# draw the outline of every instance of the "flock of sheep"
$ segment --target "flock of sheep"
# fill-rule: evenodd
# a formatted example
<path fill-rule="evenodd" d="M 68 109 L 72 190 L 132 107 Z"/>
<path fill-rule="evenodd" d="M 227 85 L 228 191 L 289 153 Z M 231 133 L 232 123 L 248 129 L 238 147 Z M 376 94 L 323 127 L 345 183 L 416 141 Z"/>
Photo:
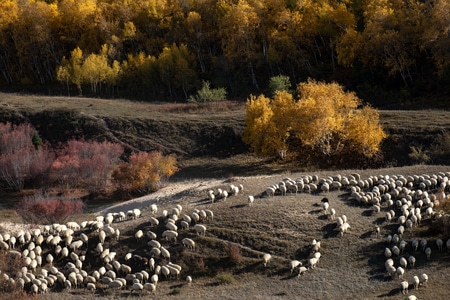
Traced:
<path fill-rule="evenodd" d="M 190 214 L 184 213 L 182 206 L 178 204 L 170 210 L 165 210 L 158 216 L 158 205 L 152 204 L 149 208 L 150 214 L 147 218 L 151 227 L 146 231 L 139 229 L 134 234 L 136 245 L 143 245 L 147 250 L 144 256 L 131 252 L 121 257 L 112 249 L 120 242 L 121 234 L 116 224 L 142 218 L 141 209 L 134 209 L 127 212 L 109 213 L 105 216 L 98 216 L 93 220 L 78 223 L 71 221 L 64 224 L 53 224 L 30 230 L 0 234 L 0 249 L 11 264 L 17 263 L 21 264 L 15 273 L 9 274 L 0 270 L 0 286 L 3 292 L 9 292 L 19 289 L 35 295 L 47 292 L 51 290 L 83 289 L 94 292 L 98 289 L 128 290 L 132 293 L 156 293 L 158 281 L 162 280 L 179 279 L 183 268 L 171 259 L 170 247 L 178 242 L 179 230 L 192 235 L 192 238 L 184 237 L 180 242 L 187 251 L 196 251 L 195 235 L 206 235 L 206 223 L 213 220 L 214 215 L 211 210 L 193 210 Z M 96 269 L 85 268 L 85 263 L 88 256 L 93 260 L 101 263 Z M 185 279 L 188 286 L 192 283 L 192 275 L 186 274 Z"/>
<path fill-rule="evenodd" d="M 271 197 L 278 195 L 283 196 L 289 193 L 319 193 L 325 195 L 330 191 L 345 189 L 348 193 L 348 199 L 363 208 L 368 208 L 372 215 L 377 215 L 385 210 L 385 217 L 383 222 L 374 226 L 373 235 L 378 238 L 383 227 L 389 229 L 396 223 L 394 232 L 387 232 L 385 239 L 386 245 L 383 254 L 386 258 L 385 265 L 386 276 L 392 279 L 399 278 L 399 290 L 402 294 L 406 295 L 411 287 L 416 290 L 429 284 L 429 276 L 423 271 L 419 273 L 414 271 L 417 256 L 423 254 L 429 261 L 434 251 L 442 252 L 444 245 L 450 252 L 450 238 L 445 242 L 439 238 L 435 240 L 419 239 L 414 237 L 414 228 L 420 226 L 422 219 L 436 219 L 444 217 L 444 213 L 438 209 L 442 203 L 448 201 L 449 197 L 445 194 L 450 190 L 450 172 L 441 172 L 433 175 L 417 175 L 411 176 L 395 175 L 391 176 L 387 175 L 373 176 L 363 180 L 359 174 L 353 174 L 346 176 L 330 176 L 326 178 L 320 178 L 316 176 L 305 176 L 295 179 L 285 178 L 281 181 L 268 187 L 260 196 Z M 321 207 L 328 220 L 335 222 L 341 237 L 351 228 L 345 214 L 336 218 L 336 210 L 332 208 L 328 198 L 324 197 L 321 202 Z M 305 264 L 297 260 L 290 260 L 289 267 L 291 271 L 298 270 L 298 276 L 315 267 L 320 257 L 320 242 L 313 241 L 311 248 L 312 255 Z M 268 254 L 263 257 L 263 262 L 266 266 L 272 255 Z M 406 272 L 412 272 L 411 281 L 406 280 Z M 249 195 L 249 205 L 253 205 L 254 197 Z M 416 295 L 409 295 L 407 299 L 412 300 L 417 299 Z"/>
<path fill-rule="evenodd" d="M 192 276 L 183 271 L 182 266 L 171 259 L 171 245 L 182 244 L 186 251 L 197 251 L 196 236 L 206 236 L 207 222 L 214 222 L 214 213 L 211 209 L 196 210 L 186 213 L 180 204 L 159 213 L 156 203 L 148 208 L 149 215 L 143 216 L 140 209 L 134 209 L 126 212 L 112 213 L 79 224 L 73 221 L 62 224 L 45 225 L 41 228 L 0 235 L 0 250 L 13 259 L 22 263 L 21 270 L 13 275 L 0 271 L 0 281 L 4 290 L 23 289 L 32 294 L 45 293 L 51 289 L 84 289 L 94 292 L 98 289 L 128 290 L 132 293 L 156 293 L 159 280 L 179 279 L 182 273 L 188 286 L 192 283 Z M 384 250 L 386 275 L 390 278 L 399 280 L 399 291 L 406 295 L 411 288 L 416 289 L 429 285 L 429 277 L 425 272 L 417 273 L 414 268 L 417 259 L 422 253 L 430 260 L 434 251 L 443 251 L 444 244 L 450 251 L 450 239 L 445 242 L 441 238 L 434 241 L 414 238 L 414 229 L 421 224 L 422 220 L 443 217 L 438 208 L 447 199 L 446 193 L 450 187 L 450 173 L 442 172 L 434 175 L 408 176 L 372 176 L 364 180 L 358 174 L 330 176 L 325 178 L 305 175 L 294 180 L 286 178 L 268 187 L 259 195 L 247 195 L 248 206 L 258 205 L 258 198 L 303 193 L 317 193 L 324 196 L 320 204 L 322 212 L 328 221 L 336 224 L 337 236 L 343 236 L 351 227 L 344 213 L 338 214 L 326 196 L 331 190 L 345 190 L 353 204 L 369 209 L 373 215 L 384 213 L 383 223 L 374 226 L 373 233 L 376 238 L 395 224 L 396 230 L 386 233 Z M 139 229 L 134 233 L 135 243 L 147 245 L 145 255 L 130 252 L 120 258 L 109 246 L 121 242 L 121 232 L 114 224 L 143 218 L 149 223 L 148 230 Z M 318 264 L 321 257 L 321 239 L 313 239 L 309 246 L 309 257 L 303 262 L 297 259 L 289 259 L 288 270 L 299 277 L 313 270 Z M 225 188 L 212 188 L 207 190 L 207 198 L 212 204 L 218 201 L 227 201 L 228 197 L 243 194 L 243 184 L 232 184 Z M 96 258 L 102 264 L 94 269 L 86 270 L 84 263 L 88 255 Z M 262 262 L 264 267 L 268 266 L 273 257 L 270 253 L 262 253 Z M 407 273 L 411 273 L 411 281 L 407 281 Z M 409 295 L 408 300 L 416 299 L 415 295 Z"/>

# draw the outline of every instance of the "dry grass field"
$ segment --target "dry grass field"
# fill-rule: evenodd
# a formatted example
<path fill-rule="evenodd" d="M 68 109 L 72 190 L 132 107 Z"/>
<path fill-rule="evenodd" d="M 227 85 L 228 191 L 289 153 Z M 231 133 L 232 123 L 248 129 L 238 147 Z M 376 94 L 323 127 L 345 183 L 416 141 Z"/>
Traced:
<path fill-rule="evenodd" d="M 240 104 L 229 103 L 226 110 L 211 106 L 202 109 L 174 104 L 170 105 L 138 103 L 120 100 L 28 96 L 0 94 L 0 112 L 15 117 L 34 120 L 40 112 L 60 109 L 77 111 L 76 115 L 98 123 L 93 128 L 108 128 L 107 132 L 126 145 L 156 145 L 180 153 L 182 170 L 171 178 L 165 193 L 148 196 L 158 202 L 158 217 L 162 222 L 162 210 L 170 210 L 177 204 L 183 205 L 183 213 L 189 214 L 195 209 L 211 209 L 215 215 L 214 220 L 205 222 L 207 229 L 205 236 L 197 236 L 193 230 L 180 230 L 177 242 L 160 241 L 171 253 L 171 261 L 182 266 L 181 277 L 168 280 L 161 278 L 155 295 L 146 294 L 144 299 L 406 299 L 400 291 L 400 279 L 386 276 L 383 251 L 386 246 L 385 236 L 396 232 L 397 224 L 383 222 L 387 209 L 385 202 L 379 215 L 371 215 L 369 206 L 361 206 L 348 197 L 349 193 L 345 190 L 322 193 L 300 193 L 266 198 L 263 193 L 267 187 L 287 177 L 295 179 L 304 175 L 317 175 L 321 177 L 359 173 L 364 178 L 377 175 L 419 175 L 450 171 L 448 166 L 425 165 L 359 170 L 312 170 L 307 172 L 297 165 L 262 160 L 244 152 L 212 155 L 198 156 L 192 155 L 205 140 L 184 139 L 182 135 L 191 132 L 201 133 L 227 124 L 237 132 L 242 129 L 244 113 Z M 415 268 L 407 268 L 404 278 L 411 283 L 413 275 L 428 274 L 430 282 L 415 292 L 410 285 L 410 293 L 421 299 L 447 299 L 450 253 L 445 249 L 440 253 L 434 244 L 437 237 L 447 241 L 450 237 L 437 233 L 431 219 L 424 219 L 420 226 L 405 234 L 408 246 L 402 256 L 414 255 L 417 259 Z M 450 127 L 450 113 L 445 111 L 381 111 L 381 119 L 391 138 L 389 148 L 397 151 L 397 157 L 406 156 L 408 144 L 397 143 L 401 136 L 416 137 L 421 142 Z M 138 230 L 153 230 L 161 237 L 164 227 L 150 228 L 150 211 L 142 206 L 142 218 L 112 224 L 122 232 L 119 242 L 107 238 L 106 246 L 117 253 L 117 259 L 122 263 L 127 252 L 148 256 L 150 250 L 145 241 L 137 242 L 133 234 Z M 41 299 L 107 299 L 140 298 L 140 294 L 130 294 L 129 290 L 115 292 L 98 283 L 96 293 L 92 294 L 83 289 L 62 290 L 56 286 L 49 294 L 37 296 Z M 291 274 L 288 266 L 290 259 L 299 259 L 305 266 L 311 254 L 310 245 L 313 239 L 321 241 L 321 258 L 317 267 L 298 277 L 296 273 Z M 334 221 L 328 220 L 321 210 L 320 200 L 326 196 L 339 216 L 345 214 L 351 227 L 348 233 L 340 237 Z M 243 185 L 245 191 L 224 201 L 208 202 L 206 191 L 211 188 L 227 188 L 231 183 Z M 97 233 L 91 232 L 89 248 L 83 248 L 81 253 L 86 255 L 84 269 L 91 272 L 102 264 L 94 249 L 98 241 Z M 427 260 L 424 252 L 414 252 L 410 244 L 413 239 L 427 239 L 432 250 L 431 260 Z M 180 242 L 186 236 L 197 241 L 196 251 L 187 250 Z M 138 202 L 131 200 L 121 206 L 115 206 L 114 211 L 133 206 L 140 207 Z M 19 219 L 10 211 L 3 211 L 0 216 L 3 220 L 11 216 L 16 223 Z M 266 268 L 262 263 L 263 253 L 270 253 L 273 257 Z M 247 205 L 247 195 L 256 195 L 254 206 Z M 371 233 L 375 225 L 381 226 L 380 238 Z M 193 281 L 190 286 L 184 281 L 187 275 L 193 276 Z M 173 127 L 155 126 L 168 123 L 181 124 Z M 93 218 L 95 212 L 76 219 Z M 13 299 L 8 294 L 2 294 L 0 299 Z M 133 125 L 126 134 L 121 129 Z M 68 259 L 56 263 L 60 268 Z M 160 134 L 155 138 L 149 128 Z M 399 257 L 394 257 L 395 265 L 398 266 Z M 225 140 L 219 147 L 231 143 Z M 166 260 L 160 259 L 158 263 L 165 264 Z"/>
<path fill-rule="evenodd" d="M 357 299 L 406 299 L 400 291 L 400 279 L 388 276 L 385 271 L 383 250 L 387 246 L 384 236 L 396 233 L 398 223 L 384 223 L 386 204 L 382 204 L 382 211 L 376 215 L 370 214 L 370 206 L 362 206 L 350 199 L 347 191 L 333 191 L 329 193 L 309 193 L 289 194 L 285 196 L 265 197 L 263 192 L 267 187 L 287 177 L 294 179 L 304 175 L 333 176 L 338 174 L 347 175 L 357 172 L 364 178 L 376 175 L 408 175 L 435 174 L 450 170 L 445 166 L 415 166 L 411 167 L 373 170 L 346 170 L 338 172 L 302 173 L 289 173 L 274 175 L 225 178 L 208 181 L 186 181 L 182 189 L 165 189 L 164 193 L 158 195 L 158 212 L 156 216 L 161 220 L 162 209 L 170 210 L 177 204 L 183 205 L 183 213 L 189 214 L 195 209 L 210 209 L 215 213 L 214 220 L 204 222 L 207 228 L 206 236 L 197 236 L 193 230 L 180 230 L 177 242 L 160 241 L 171 253 L 171 261 L 183 267 L 180 278 L 165 279 L 161 278 L 155 295 L 146 294 L 145 299 Z M 445 249 L 440 253 L 434 244 L 437 237 L 446 241 L 450 236 L 437 235 L 430 229 L 432 219 L 423 219 L 422 224 L 403 235 L 408 244 L 402 256 L 414 255 L 417 259 L 415 268 L 407 268 L 404 278 L 411 283 L 409 294 L 414 294 L 420 299 L 446 299 L 448 284 L 450 253 Z M 138 230 L 152 230 L 160 237 L 165 227 L 151 228 L 149 221 L 151 214 L 148 208 L 142 207 L 142 218 L 112 224 L 115 228 L 119 228 L 122 233 L 118 242 L 108 238 L 105 245 L 117 253 L 117 259 L 122 263 L 127 252 L 148 256 L 149 250 L 146 240 L 137 242 L 133 234 Z M 50 294 L 42 295 L 40 299 L 107 299 L 136 298 L 141 297 L 128 291 L 114 292 L 98 284 L 96 293 L 92 294 L 83 289 L 63 290 L 55 287 Z M 321 258 L 318 266 L 299 277 L 289 271 L 289 260 L 297 259 L 307 266 L 307 259 L 311 256 L 310 245 L 313 239 L 321 241 Z M 326 196 L 339 216 L 345 214 L 351 227 L 348 233 L 340 236 L 334 221 L 327 219 L 321 208 L 321 199 Z M 236 196 L 231 196 L 225 201 L 218 200 L 214 204 L 207 200 L 206 191 L 211 188 L 228 188 L 230 183 L 244 185 L 244 191 Z M 87 257 L 83 268 L 90 272 L 102 265 L 94 249 L 98 241 L 98 234 L 90 233 L 89 249 L 81 250 Z M 432 251 L 431 259 L 427 260 L 423 251 L 414 252 L 411 246 L 412 239 L 427 239 Z M 430 275 L 428 286 L 413 290 L 412 277 L 424 273 Z M 185 236 L 196 240 L 197 246 L 195 251 L 187 250 L 180 242 Z M 267 266 L 263 267 L 262 258 L 263 253 L 271 253 L 272 259 Z M 256 200 L 250 208 L 247 203 L 247 195 L 256 195 Z M 373 233 L 374 224 L 381 226 L 381 235 L 377 238 Z M 193 283 L 189 286 L 185 281 L 187 275 L 193 276 Z M 113 211 L 120 211 L 124 206 L 117 205 Z M 399 257 L 394 257 L 395 266 L 398 266 Z M 167 260 L 157 260 L 163 265 Z M 63 265 L 67 260 L 57 263 Z M 122 205 L 130 205 L 131 201 Z"/>

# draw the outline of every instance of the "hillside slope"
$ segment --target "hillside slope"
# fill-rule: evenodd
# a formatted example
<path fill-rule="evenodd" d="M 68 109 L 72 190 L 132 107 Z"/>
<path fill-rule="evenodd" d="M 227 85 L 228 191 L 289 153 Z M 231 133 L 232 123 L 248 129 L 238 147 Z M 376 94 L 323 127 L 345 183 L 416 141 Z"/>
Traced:
<path fill-rule="evenodd" d="M 294 171 L 298 164 L 282 165 L 287 162 L 270 165 L 268 161 L 264 161 L 249 154 L 247 145 L 242 142 L 241 138 L 244 127 L 245 110 L 242 104 L 225 110 L 223 106 L 198 107 L 188 111 L 185 104 L 153 104 L 120 100 L 112 100 L 81 98 L 26 96 L 0 93 L 0 122 L 10 121 L 15 123 L 27 121 L 37 128 L 42 138 L 54 144 L 72 138 L 79 138 L 105 140 L 122 144 L 128 153 L 135 150 L 146 151 L 157 150 L 178 155 L 182 168 L 191 176 L 202 177 L 206 174 L 214 176 L 241 175 L 253 175 L 273 169 L 273 171 L 290 169 Z M 410 146 L 421 147 L 426 150 L 435 142 L 438 135 L 450 128 L 450 112 L 426 110 L 422 111 L 380 111 L 381 121 L 388 135 L 382 146 L 383 161 L 381 165 L 368 165 L 363 167 L 401 166 L 413 164 L 408 156 L 411 151 Z M 438 157 L 431 163 L 438 164 L 445 164 L 447 157 Z"/>

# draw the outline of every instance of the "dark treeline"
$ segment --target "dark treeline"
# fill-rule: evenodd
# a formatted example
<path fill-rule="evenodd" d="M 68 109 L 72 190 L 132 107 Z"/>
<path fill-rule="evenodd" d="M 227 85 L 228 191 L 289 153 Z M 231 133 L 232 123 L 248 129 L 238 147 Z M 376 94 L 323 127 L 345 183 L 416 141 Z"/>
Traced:
<path fill-rule="evenodd" d="M 450 3 L 446 0 L 250 0 L 47 0 L 2 0 L 0 6 L 0 88 L 5 91 L 21 91 L 38 93 L 103 97 L 122 97 L 147 101 L 184 101 L 201 88 L 203 82 L 209 82 L 212 88 L 225 88 L 230 99 L 246 99 L 249 94 L 267 93 L 269 78 L 280 75 L 289 77 L 293 86 L 309 78 L 326 81 L 335 81 L 349 89 L 356 91 L 360 97 L 378 107 L 418 106 L 423 98 L 435 100 L 424 103 L 445 106 L 442 96 L 449 93 L 450 72 Z"/>

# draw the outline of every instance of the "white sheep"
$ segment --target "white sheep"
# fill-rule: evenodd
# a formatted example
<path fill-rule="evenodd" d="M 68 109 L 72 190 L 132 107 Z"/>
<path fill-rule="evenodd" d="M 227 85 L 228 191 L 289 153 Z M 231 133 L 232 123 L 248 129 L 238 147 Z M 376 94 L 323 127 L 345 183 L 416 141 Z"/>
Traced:
<path fill-rule="evenodd" d="M 426 286 L 428 282 L 428 275 L 424 273 L 423 272 L 420 276 L 420 282 L 422 286 Z"/>
<path fill-rule="evenodd" d="M 192 239 L 188 238 L 183 238 L 182 241 L 183 246 L 187 247 L 188 249 L 195 250 L 195 243 Z"/>
<path fill-rule="evenodd" d="M 413 276 L 413 281 L 414 289 L 416 289 L 416 291 L 419 287 L 420 281 L 418 276 Z"/>
<path fill-rule="evenodd" d="M 425 253 L 428 260 L 430 260 L 431 256 L 431 252 L 432 252 L 430 247 L 428 247 L 425 249 Z"/>
<path fill-rule="evenodd" d="M 120 280 L 114 280 L 108 283 L 108 288 L 111 288 L 119 290 L 122 289 L 123 285 L 123 282 Z"/>
<path fill-rule="evenodd" d="M 162 233 L 162 237 L 166 239 L 167 241 L 174 240 L 175 243 L 176 241 L 178 236 L 178 232 L 171 230 L 166 230 Z"/>
<path fill-rule="evenodd" d="M 144 234 L 142 230 L 138 230 L 135 234 L 135 237 L 138 243 L 142 238 L 143 238 Z"/>
<path fill-rule="evenodd" d="M 150 207 L 150 211 L 153 215 L 157 213 L 158 209 L 157 205 L 155 204 L 151 204 Z"/>
<path fill-rule="evenodd" d="M 270 261 L 272 257 L 270 254 L 266 253 L 263 256 L 263 261 L 262 259 L 264 267 L 267 267 L 267 265 Z"/>
<path fill-rule="evenodd" d="M 291 260 L 289 264 L 289 267 L 292 274 L 294 270 L 294 269 L 302 265 L 302 263 L 300 261 L 296 260 Z"/>
<path fill-rule="evenodd" d="M 186 282 L 188 285 L 189 287 L 192 283 L 192 277 L 191 276 L 187 276 L 186 278 Z"/>
<path fill-rule="evenodd" d="M 194 229 L 198 236 L 199 235 L 205 235 L 206 231 L 206 226 L 200 224 L 196 224 L 195 226 L 194 224 Z"/>
<path fill-rule="evenodd" d="M 156 285 L 152 283 L 145 283 L 143 288 L 147 291 L 150 292 L 154 294 L 156 293 Z"/>
<path fill-rule="evenodd" d="M 298 277 L 304 274 L 308 269 L 306 267 L 302 266 L 300 266 L 299 269 Z"/>
<path fill-rule="evenodd" d="M 403 281 L 400 283 L 400 287 L 402 294 L 406 295 L 408 293 L 408 289 L 409 285 L 408 281 Z"/>
<path fill-rule="evenodd" d="M 249 195 L 248 198 L 248 205 L 251 206 L 253 205 L 254 200 L 254 196 L 253 195 Z"/>
<path fill-rule="evenodd" d="M 159 220 L 154 217 L 150 217 L 149 222 L 150 220 L 151 227 L 157 227 L 159 224 Z"/>
<path fill-rule="evenodd" d="M 161 246 L 160 251 L 161 249 L 161 254 L 162 256 L 170 261 L 170 253 L 166 248 Z"/>

